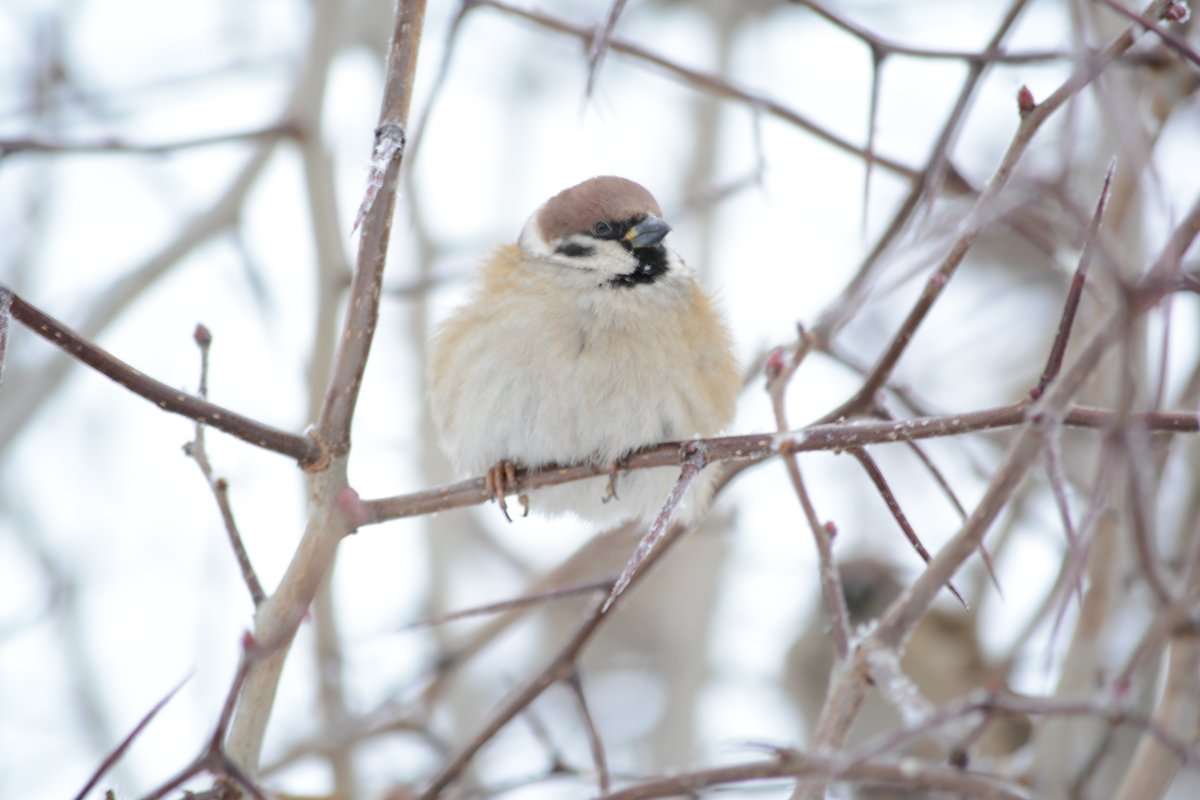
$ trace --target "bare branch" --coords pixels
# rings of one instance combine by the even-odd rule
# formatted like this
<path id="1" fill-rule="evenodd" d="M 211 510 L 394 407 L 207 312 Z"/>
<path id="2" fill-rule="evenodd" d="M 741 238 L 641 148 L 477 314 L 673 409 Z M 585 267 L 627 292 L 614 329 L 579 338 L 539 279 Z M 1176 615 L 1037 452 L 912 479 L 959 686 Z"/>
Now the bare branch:
<path id="1" fill-rule="evenodd" d="M 75 796 L 75 800 L 83 800 L 91 791 L 101 779 L 122 757 L 137 737 L 170 700 L 181 690 L 191 677 L 193 673 L 189 673 L 150 709 L 111 753 L 105 758 L 80 791 Z"/>
<path id="2" fill-rule="evenodd" d="M 333 458 L 344 456 L 350 448 L 350 427 L 375 329 L 395 201 L 395 190 L 403 157 L 404 132 L 410 105 L 425 9 L 425 0 L 408 0 L 398 5 L 387 65 L 387 73 L 376 139 L 374 167 L 385 169 L 378 188 L 370 193 L 370 201 L 362 222 L 357 265 L 351 287 L 349 307 L 334 363 L 332 378 L 317 426 L 317 438 L 327 446 Z"/>
<path id="3" fill-rule="evenodd" d="M 927 279 L 923 292 L 860 387 L 852 397 L 824 418 L 830 420 L 852 415 L 873 403 L 875 395 L 888 379 L 918 329 L 975 242 L 992 213 L 996 199 L 1007 184 L 1018 162 L 1042 124 L 1069 99 L 1090 83 L 1104 68 L 1132 46 L 1138 36 L 1130 27 L 1096 55 L 1074 71 L 1070 77 L 1045 100 L 1020 119 L 1017 129 L 1004 156 L 964 223 L 964 229 L 932 275 Z"/>
<path id="4" fill-rule="evenodd" d="M 684 444 L 681 473 L 648 531 L 638 544 L 631 558 L 620 574 L 610 593 L 602 610 L 606 611 L 616 603 L 630 583 L 634 575 L 638 573 L 655 548 L 663 538 L 679 506 L 691 485 L 707 462 L 705 450 L 703 444 L 698 442 Z"/>
<path id="5" fill-rule="evenodd" d="M 757 463 L 781 454 L 820 451 L 836 451 L 858 446 L 914 441 L 1024 425 L 1030 406 L 1027 401 L 1016 404 L 964 414 L 893 421 L 858 421 L 816 425 L 780 434 L 752 434 L 695 440 L 706 447 L 709 462 Z M 409 494 L 363 501 L 367 517 L 365 525 L 399 518 L 412 517 L 490 501 L 484 477 L 480 477 Z M 608 467 L 587 464 L 581 465 L 548 465 L 535 469 L 518 469 L 512 489 L 520 493 L 609 473 Z M 688 442 L 669 442 L 631 454 L 622 468 L 627 471 L 666 466 L 679 466 L 680 448 Z M 1134 416 L 1150 430 L 1193 433 L 1200 430 L 1200 414 L 1183 412 L 1156 412 Z M 1076 407 L 1066 411 L 1063 425 L 1101 430 L 1113 424 L 1114 412 L 1088 407 Z"/>
<path id="6" fill-rule="evenodd" d="M 262 448 L 294 457 L 305 467 L 318 462 L 321 456 L 319 446 L 309 437 L 287 433 L 171 387 L 142 373 L 109 353 L 1 285 L 0 294 L 11 294 L 13 317 L 33 332 L 132 392 L 165 410 L 198 421 Z"/>
<path id="7" fill-rule="evenodd" d="M 1061 368 L 1062 361 L 1086 281 L 1087 272 L 1096 247 L 1101 222 L 1110 190 L 1111 183 L 1116 164 L 1115 159 L 1110 165 L 1086 235 L 1083 249 L 1069 289 L 1057 333 L 1041 377 L 1037 385 L 1030 393 L 1032 400 L 1040 397 Z"/>
<path id="8" fill-rule="evenodd" d="M 601 796 L 598 800 L 637 800 L 693 794 L 727 785 L 737 785 L 770 780 L 799 779 L 803 781 L 825 779 L 837 774 L 838 779 L 864 785 L 901 786 L 908 790 L 922 792 L 948 792 L 962 796 L 993 800 L 1028 800 L 1029 796 L 1023 787 L 953 768 L 918 762 L 914 759 L 865 762 L 840 772 L 837 758 L 802 753 L 794 750 L 779 750 L 777 758 L 711 768 L 648 781 Z"/>
<path id="9" fill-rule="evenodd" d="M 855 447 L 846 451 L 857 460 L 869 477 L 887 506 L 892 516 L 913 548 L 927 565 L 932 558 L 911 525 L 877 464 L 864 449 Z M 946 587 L 964 607 L 968 608 L 966 600 L 952 582 L 947 581 Z"/>
<path id="10" fill-rule="evenodd" d="M 604 746 L 589 708 L 578 669 L 575 669 L 567 681 L 568 685 L 576 700 L 580 716 L 583 722 L 597 775 L 599 792 L 603 794 L 609 791 L 611 781 Z"/>
<path id="11" fill-rule="evenodd" d="M 781 119 L 810 133 L 819 139 L 846 153 L 865 158 L 867 154 L 865 150 L 815 122 L 801 113 L 770 98 L 739 87 L 720 77 L 686 67 L 634 44 L 618 39 L 611 39 L 609 45 L 611 49 L 661 69 L 674 78 L 714 96 L 745 103 L 755 110 Z M 469 0 L 471 7 L 491 7 L 510 15 L 524 19 L 558 32 L 571 35 L 586 43 L 592 41 L 593 31 L 538 11 L 516 7 L 500 0 Z M 872 153 L 873 162 L 893 173 L 911 180 L 919 176 L 914 170 L 893 159 Z"/>
<path id="12" fill-rule="evenodd" d="M 235 557 L 255 608 L 262 604 L 266 596 L 248 555 L 236 523 L 228 496 L 228 484 L 226 480 L 216 478 L 207 453 L 203 423 L 196 421 L 194 439 L 184 446 L 185 453 L 194 459 L 213 494 Z M 212 339 L 211 334 L 205 326 L 197 324 L 194 337 L 201 354 L 201 370 L 198 392 L 200 398 L 207 401 L 207 385 L 210 347 Z"/>
<path id="13" fill-rule="evenodd" d="M 496 613 L 500 613 L 544 603 L 556 599 L 572 597 L 600 591 L 610 594 L 618 576 L 614 575 L 576 585 L 559 587 L 535 592 L 511 599 L 477 606 L 459 611 L 440 614 L 401 626 L 400 631 L 410 630 L 441 625 L 451 622 Z"/>

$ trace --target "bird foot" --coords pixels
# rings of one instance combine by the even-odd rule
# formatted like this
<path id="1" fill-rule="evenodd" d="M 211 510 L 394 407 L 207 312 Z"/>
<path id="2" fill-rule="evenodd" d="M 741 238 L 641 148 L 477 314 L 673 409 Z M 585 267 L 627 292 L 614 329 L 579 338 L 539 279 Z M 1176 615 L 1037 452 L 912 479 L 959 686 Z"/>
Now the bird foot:
<path id="1" fill-rule="evenodd" d="M 620 472 L 623 470 L 626 464 L 624 458 L 619 458 L 612 461 L 609 467 L 609 476 L 607 485 L 604 494 L 601 498 L 602 503 L 606 504 L 611 501 L 620 499 L 617 492 L 617 486 Z"/>
<path id="2" fill-rule="evenodd" d="M 506 496 L 515 488 L 516 480 L 516 466 L 507 460 L 502 460 L 488 470 L 485 479 L 487 493 L 490 500 L 497 503 L 506 520 L 511 523 L 512 519 L 508 511 Z M 523 509 L 522 517 L 527 517 L 529 513 L 529 500 L 527 494 L 520 494 L 517 498 Z"/>

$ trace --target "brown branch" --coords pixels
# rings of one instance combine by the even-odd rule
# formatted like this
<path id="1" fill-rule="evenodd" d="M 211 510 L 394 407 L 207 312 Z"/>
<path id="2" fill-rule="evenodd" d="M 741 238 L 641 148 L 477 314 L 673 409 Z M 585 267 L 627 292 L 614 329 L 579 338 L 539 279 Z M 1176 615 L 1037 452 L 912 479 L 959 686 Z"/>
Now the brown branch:
<path id="1" fill-rule="evenodd" d="M 699 442 L 683 444 L 681 473 L 649 529 L 639 542 L 633 554 L 615 582 L 603 608 L 605 612 L 619 600 L 634 576 L 642 570 L 643 566 L 665 535 L 674 516 L 687 491 L 707 462 L 706 452 L 703 444 Z"/>
<path id="2" fill-rule="evenodd" d="M 1 284 L 0 298 L 11 297 L 12 316 L 31 331 L 122 386 L 166 411 L 184 416 L 225 432 L 261 448 L 293 457 L 304 467 L 320 460 L 320 447 L 309 437 L 289 433 L 233 412 L 225 408 L 179 390 L 148 376 L 122 361 L 31 304 Z"/>
<path id="3" fill-rule="evenodd" d="M 1042 395 L 1049 384 L 1059 372 L 1085 284 L 1089 266 L 1098 242 L 1099 229 L 1110 192 L 1110 187 L 1116 164 L 1115 159 L 1108 168 L 1100 195 L 1087 230 L 1084 246 L 1076 269 L 1074 273 L 1054 341 L 1044 369 L 1036 387 L 1030 393 L 1031 399 L 1036 399 Z"/>
<path id="4" fill-rule="evenodd" d="M 260 128 L 206 135 L 172 142 L 147 143 L 133 142 L 115 137 L 86 141 L 57 140 L 30 136 L 0 139 L 0 159 L 19 153 L 36 154 L 84 153 L 95 154 L 137 154 L 156 155 L 235 142 L 298 136 L 300 131 L 293 120 L 285 119 Z"/>
<path id="5" fill-rule="evenodd" d="M 813 538 L 818 557 L 819 573 L 823 602 L 830 621 L 830 632 L 836 657 L 841 660 L 848 654 L 850 637 L 849 616 L 840 574 L 833 557 L 833 529 L 821 523 L 806 487 L 797 458 L 793 453 L 784 457 L 785 468 Z M 785 351 L 781 348 L 774 349 L 768 358 L 764 370 L 767 377 L 766 389 L 771 401 L 777 429 L 781 435 L 789 429 L 786 407 L 786 393 L 796 372 L 815 344 L 815 340 L 801 325 L 797 324 L 798 338 L 790 358 L 784 359 Z"/>
<path id="6" fill-rule="evenodd" d="M 349 307 L 335 360 L 330 384 L 317 426 L 317 438 L 328 448 L 330 457 L 339 459 L 349 452 L 351 423 L 375 329 L 395 203 L 395 191 L 403 158 L 403 145 L 414 80 L 425 9 L 425 0 L 412 0 L 397 7 L 379 121 L 376 131 L 376 156 L 387 164 L 362 221 L 357 263 L 350 291 Z"/>
<path id="7" fill-rule="evenodd" d="M 173 792 L 190 779 L 206 772 L 221 778 L 218 785 L 209 796 L 221 800 L 228 800 L 234 787 L 248 793 L 257 800 L 268 800 L 268 796 L 253 780 L 239 764 L 228 755 L 223 743 L 230 725 L 237 700 L 254 664 L 282 646 L 283 642 L 258 642 L 248 633 L 243 637 L 241 658 L 222 707 L 218 720 L 201 753 L 189 764 L 144 797 L 143 800 L 158 800 Z M 197 798 L 204 795 L 192 795 Z"/>
<path id="8" fill-rule="evenodd" d="M 228 483 L 223 479 L 216 478 L 207 453 L 203 423 L 196 421 L 194 439 L 184 446 L 184 450 L 197 464 L 216 501 L 230 544 L 253 603 L 256 608 L 265 600 L 266 595 L 250 560 L 235 520 L 228 496 Z M 203 324 L 198 324 L 193 335 L 201 354 L 201 371 L 198 390 L 199 398 L 207 400 L 209 356 L 212 337 L 208 329 Z"/>
<path id="9" fill-rule="evenodd" d="M 597 597 L 569 639 L 545 667 L 516 689 L 489 715 L 477 732 L 458 753 L 444 763 L 420 796 L 422 800 L 433 800 L 459 777 L 486 743 L 540 696 L 545 690 L 559 681 L 569 679 L 575 670 L 578 658 L 616 608 L 607 597 Z M 630 576 L 627 592 L 632 590 L 652 571 L 655 564 L 669 552 L 688 529 L 676 523 L 667 532 L 657 546 L 649 552 L 639 568 Z"/>
<path id="10" fill-rule="evenodd" d="M 696 440 L 705 445 L 709 462 L 758 463 L 781 454 L 791 453 L 844 450 L 851 447 L 945 437 L 1022 425 L 1031 406 L 1026 402 L 964 414 L 893 421 L 856 421 L 816 425 L 783 434 L 753 434 Z M 366 514 L 365 525 L 485 503 L 489 499 L 484 478 L 478 477 L 409 494 L 363 501 Z M 512 490 L 524 492 L 609 473 L 608 466 L 586 465 L 549 465 L 536 469 L 518 469 Z M 1133 416 L 1150 431 L 1192 433 L 1200 431 L 1200 414 L 1185 412 L 1155 412 Z M 667 466 L 679 466 L 679 450 L 688 442 L 668 442 L 630 455 L 623 467 L 626 471 Z M 1112 425 L 1115 412 L 1089 407 L 1074 407 L 1067 412 L 1062 423 L 1071 427 L 1106 429 Z"/>
<path id="11" fill-rule="evenodd" d="M 1184 762 L 1197 760 L 1188 744 L 1178 739 L 1148 716 L 1121 707 L 1088 700 L 1060 700 L 1048 698 L 1027 697 L 1006 693 L 990 693 L 984 698 L 966 697 L 947 704 L 933 713 L 900 729 L 876 735 L 848 756 L 844 762 L 847 768 L 868 762 L 940 727 L 958 720 L 978 714 L 989 716 L 997 714 L 1045 717 L 1067 717 L 1094 716 L 1107 722 L 1139 728 Z"/>
<path id="12" fill-rule="evenodd" d="M 1041 126 L 1069 99 L 1085 87 L 1107 66 L 1133 45 L 1137 37 L 1133 28 L 1128 28 L 1094 57 L 1079 67 L 1045 100 L 1020 118 L 1016 131 L 999 165 L 967 217 L 963 230 L 937 268 L 927 280 L 923 291 L 858 390 L 847 401 L 825 416 L 825 421 L 851 416 L 873 406 L 875 394 L 883 387 L 920 326 L 978 238 L 993 211 L 996 199 L 1007 184 L 1017 164 Z"/>
<path id="13" fill-rule="evenodd" d="M 1024 64 L 1067 59 L 1073 55 L 1067 52 L 1054 50 L 1037 50 L 1022 52 L 1009 52 L 994 44 L 981 51 L 964 51 L 948 49 L 924 48 L 896 42 L 862 26 L 839 14 L 816 0 L 791 0 L 795 4 L 807 7 L 840 29 L 860 40 L 869 47 L 886 55 L 893 54 L 928 59 L 964 61 L 970 64 Z"/>
<path id="14" fill-rule="evenodd" d="M 438 614 L 401 626 L 398 630 L 403 631 L 442 625 L 451 622 L 491 614 L 507 612 L 526 607 L 543 604 L 549 601 L 602 591 L 610 594 L 617 579 L 616 574 L 575 585 L 559 587 L 539 591 L 502 601 L 475 606 L 457 611 Z"/>
<path id="15" fill-rule="evenodd" d="M 711 95 L 743 103 L 755 110 L 783 120 L 810 133 L 817 138 L 846 153 L 863 158 L 867 157 L 866 150 L 816 123 L 805 115 L 771 98 L 739 87 L 721 77 L 683 66 L 634 44 L 615 38 L 609 41 L 610 49 L 659 68 L 686 85 L 697 87 Z M 465 4 L 472 8 L 487 6 L 557 32 L 574 36 L 585 44 L 593 40 L 594 33 L 591 28 L 576 25 L 540 11 L 520 8 L 498 0 L 465 0 Z M 920 177 L 915 170 L 893 159 L 872 153 L 872 162 L 910 181 Z"/>
<path id="16" fill-rule="evenodd" d="M 942 186 L 944 177 L 952 168 L 949 157 L 971 101 L 987 67 L 987 62 L 970 62 L 968 72 L 951 111 L 931 149 L 928 161 L 915 180 L 888 225 L 839 295 L 821 314 L 814 333 L 821 342 L 829 342 L 848 316 L 852 307 L 865 292 L 865 287 L 879 260 L 901 233 L 930 191 Z M 987 49 L 996 49 L 1008 34 L 1028 0 L 1014 0 L 989 41 Z M 966 187 L 965 181 L 955 173 L 954 180 L 946 182 L 947 188 Z M 877 51 L 872 49 L 873 60 L 878 61 Z"/>
<path id="17" fill-rule="evenodd" d="M 916 441 L 908 441 L 907 446 L 916 456 L 954 507 L 961 521 L 965 521 L 968 515 L 965 508 L 954 491 L 948 480 L 932 459 Z M 980 555 L 992 585 L 1003 599 L 1004 593 L 999 580 L 992 557 L 987 547 L 981 543 Z M 892 419 L 890 414 L 883 418 Z"/>
<path id="18" fill-rule="evenodd" d="M 590 98 L 593 93 L 598 74 L 605 55 L 611 43 L 613 33 L 628 0 L 614 0 L 609 10 L 603 27 L 593 39 L 589 47 L 588 60 L 588 78 L 584 96 Z"/>
<path id="19" fill-rule="evenodd" d="M 357 266 L 350 290 L 349 305 L 315 434 L 327 459 L 308 468 L 308 522 L 282 580 L 256 615 L 256 635 L 261 639 L 281 642 L 280 647 L 251 666 L 228 738 L 227 748 L 232 758 L 253 774 L 261 759 L 262 746 L 288 648 L 315 596 L 329 574 L 341 539 L 361 525 L 362 505 L 347 482 L 346 464 L 350 446 L 350 427 L 377 318 L 381 281 L 395 200 L 395 190 L 401 154 L 397 153 L 387 166 L 385 176 L 362 226 Z M 395 10 L 377 138 L 394 137 L 403 130 L 409 106 L 425 8 L 424 0 L 403 0 Z"/>
<path id="20" fill-rule="evenodd" d="M 1153 32 L 1169 47 L 1174 50 L 1182 57 L 1200 66 L 1200 54 L 1189 43 L 1179 36 L 1163 27 L 1144 14 L 1140 14 L 1115 0 L 1099 0 L 1105 5 L 1119 14 L 1143 26 L 1148 30 Z M 1165 11 L 1172 7 L 1183 7 L 1181 2 L 1165 3 L 1159 17 L 1164 19 L 1168 18 Z"/>
<path id="21" fill-rule="evenodd" d="M 575 669 L 568 678 L 567 683 L 577 703 L 579 714 L 582 719 L 597 776 L 598 788 L 601 794 L 608 792 L 611 784 L 611 780 L 603 742 L 595 725 L 586 697 L 578 669 Z"/>
<path id="22" fill-rule="evenodd" d="M 884 614 L 875 630 L 855 652 L 854 663 L 836 673 L 818 727 L 817 745 L 839 748 L 846 736 L 854 715 L 868 688 L 861 676 L 867 651 L 876 644 L 897 650 L 928 610 L 936 594 L 977 547 L 1028 472 L 1040 449 L 1037 425 L 1025 425 L 1013 442 L 979 503 L 962 528 L 943 547 L 924 572 L 909 586 Z M 1068 416 L 1066 406 L 1124 330 L 1119 322 L 1127 316 L 1151 308 L 1163 295 L 1162 287 L 1172 284 L 1168 277 L 1178 270 L 1179 259 L 1200 232 L 1200 200 L 1177 226 L 1144 278 L 1133 286 L 1129 294 L 1134 307 L 1118 309 L 1082 347 L 1070 369 L 1057 379 L 1032 411 L 1031 419 L 1036 422 L 1039 416 Z M 823 784 L 798 785 L 794 797 L 817 797 L 823 792 Z"/>
<path id="23" fill-rule="evenodd" d="M 836 757 L 812 755 L 792 750 L 779 750 L 777 758 L 705 769 L 648 781 L 603 795 L 597 800 L 645 800 L 663 797 L 694 796 L 706 790 L 770 780 L 797 779 L 805 780 L 826 779 L 837 772 L 840 762 Z M 993 800 L 1027 800 L 1028 795 L 1021 787 L 967 771 L 905 759 L 862 763 L 840 773 L 838 779 L 859 784 L 893 786 L 921 792 L 947 792 L 960 796 Z"/>
<path id="24" fill-rule="evenodd" d="M 74 800 L 83 800 L 110 769 L 121 759 L 137 737 L 162 709 L 183 687 L 190 679 L 193 673 L 189 673 L 174 687 L 147 711 L 111 753 L 109 753 L 93 773 L 83 787 L 75 796 Z"/>
<path id="25" fill-rule="evenodd" d="M 874 459 L 863 448 L 855 447 L 846 450 L 863 468 L 881 496 L 889 511 L 911 545 L 927 566 L 932 557 L 904 513 L 899 503 Z M 948 581 L 945 586 L 964 607 L 968 608 L 966 601 L 952 581 Z"/>
<path id="26" fill-rule="evenodd" d="M 93 340 L 154 282 L 160 279 L 173 267 L 181 263 L 187 255 L 232 225 L 238 217 L 242 204 L 273 155 L 278 139 L 267 139 L 259 144 L 255 151 L 212 204 L 188 222 L 179 233 L 157 252 L 116 281 L 102 294 L 98 296 L 77 328 L 77 333 L 85 339 Z M 0 420 L 0 450 L 4 449 L 39 409 L 45 406 L 45 398 L 54 392 L 68 374 L 73 364 L 69 359 L 51 359 L 37 370 L 36 375 L 20 384 L 21 391 L 6 402 L 6 414 Z"/>

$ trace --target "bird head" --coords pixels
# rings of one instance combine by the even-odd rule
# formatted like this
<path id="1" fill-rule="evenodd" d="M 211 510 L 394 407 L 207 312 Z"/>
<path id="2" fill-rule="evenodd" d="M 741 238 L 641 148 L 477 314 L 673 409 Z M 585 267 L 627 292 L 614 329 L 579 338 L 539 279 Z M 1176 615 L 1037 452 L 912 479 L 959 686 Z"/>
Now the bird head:
<path id="1" fill-rule="evenodd" d="M 615 288 L 630 289 L 654 283 L 670 271 L 675 257 L 661 242 L 672 228 L 661 218 L 661 210 L 652 195 L 636 182 L 613 176 L 603 176 L 590 179 L 562 191 L 545 202 L 532 216 L 522 230 L 519 243 L 525 257 L 593 274 L 602 279 L 600 284 Z"/>

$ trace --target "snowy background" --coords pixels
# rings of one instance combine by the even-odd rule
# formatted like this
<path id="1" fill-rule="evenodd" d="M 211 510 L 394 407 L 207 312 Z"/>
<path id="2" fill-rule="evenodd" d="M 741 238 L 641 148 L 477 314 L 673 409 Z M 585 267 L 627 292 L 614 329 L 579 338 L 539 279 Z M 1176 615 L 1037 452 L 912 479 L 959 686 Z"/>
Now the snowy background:
<path id="1" fill-rule="evenodd" d="M 392 8 L 383 2 L 7 0 L 0 6 L 0 281 L 147 374 L 193 392 L 200 372 L 194 325 L 213 331 L 210 398 L 249 416 L 297 433 L 312 422 L 308 368 L 330 343 L 319 305 L 340 309 L 357 239 L 349 231 L 366 183 Z M 592 174 L 621 174 L 649 187 L 674 228 L 670 242 L 697 270 L 728 316 L 748 379 L 732 432 L 774 430 L 770 401 L 753 367 L 833 302 L 889 222 L 910 181 L 876 165 L 868 178 L 863 157 L 834 148 L 759 103 L 717 96 L 628 54 L 608 52 L 589 98 L 586 47 L 579 41 L 486 5 L 468 11 L 451 39 L 458 3 L 429 4 L 379 328 L 355 423 L 350 480 L 363 498 L 417 491 L 455 478 L 437 452 L 424 408 L 423 347 L 430 328 L 455 305 L 475 264 L 495 245 L 513 240 L 528 214 L 549 195 Z M 162 413 L 13 325 L 0 395 L 0 796 L 69 798 L 154 703 L 186 676 L 192 676 L 103 783 L 125 798 L 147 792 L 195 756 L 214 724 L 254 614 L 207 486 L 181 448 L 194 434 L 190 420 Z M 746 473 L 722 495 L 709 525 L 644 586 L 629 614 L 598 641 L 585 685 L 616 774 L 639 775 L 747 757 L 750 743 L 802 744 L 808 735 L 787 652 L 807 628 L 820 627 L 813 545 L 781 465 L 772 461 Z M 1200 191 L 1194 64 L 1165 75 L 1123 66 L 1077 98 L 1041 131 L 1006 197 L 1041 237 L 989 227 L 905 356 L 895 377 L 933 413 L 957 413 L 1015 402 L 1038 380 L 1081 241 L 1068 207 L 1089 216 L 1111 158 L 1137 165 L 1118 230 L 1121 253 L 1140 271 Z M 415 702 L 444 654 L 484 624 L 474 620 L 416 632 L 399 629 L 429 614 L 515 596 L 584 545 L 594 533 L 580 522 L 531 518 L 508 525 L 491 505 L 365 528 L 341 546 L 332 591 L 345 714 L 419 720 L 424 732 L 396 729 L 356 745 L 352 758 L 361 797 L 424 779 L 500 698 L 552 652 L 579 601 L 534 614 L 501 635 L 427 708 Z M 800 3 L 633 1 L 618 23 L 615 37 L 791 110 L 862 148 L 871 124 L 871 50 Z M 1009 534 L 997 555 L 1003 600 L 970 568 L 958 580 L 975 602 L 968 624 L 989 660 L 1011 659 L 1010 686 L 1031 693 L 1053 693 L 1077 617 L 1070 605 L 1056 639 L 1042 607 L 1066 548 L 1055 502 L 1037 469 L 1001 524 Z M 950 153 L 954 168 L 977 190 L 986 183 L 1018 124 L 1017 89 L 1045 98 L 1070 72 L 1079 37 L 1101 45 L 1126 24 L 1098 6 L 1031 1 L 1004 42 L 1007 51 L 1057 55 L 988 68 Z M 214 431 L 207 438 L 256 568 L 268 592 L 283 573 L 304 525 L 303 477 L 290 461 Z M 893 334 L 970 204 L 940 193 L 885 255 L 868 299 L 835 341 L 850 363 L 869 364 Z M 874 149 L 914 170 L 922 168 L 969 69 L 964 59 L 891 55 L 881 65 Z M 546 779 L 547 747 L 521 718 L 482 753 L 474 781 L 515 798 L 590 796 L 589 759 L 568 692 L 553 690 L 533 707 L 579 778 Z M 269 787 L 316 794 L 335 788 L 328 759 L 296 749 L 329 733 L 317 696 L 324 664 L 310 623 L 291 652 L 266 747 Z M 836 521 L 838 556 L 884 558 L 907 579 L 921 566 L 854 459 L 817 453 L 801 459 L 822 518 Z M 887 40 L 930 50 L 981 52 L 1010 3 L 847 1 L 832 7 Z M 1144 386 L 1163 385 L 1163 407 L 1192 411 L 1200 329 L 1194 295 L 1147 323 Z M 872 450 L 925 544 L 934 552 L 959 526 L 953 507 L 909 450 Z M 978 499 L 1005 445 L 1002 435 L 931 441 L 926 448 L 969 510 Z M 821 352 L 806 360 L 789 395 L 794 425 L 818 418 L 853 393 L 861 376 L 843 361 Z M 1180 446 L 1163 467 L 1158 513 L 1165 558 L 1181 550 L 1195 489 L 1195 445 Z M 1153 610 L 1144 594 L 1133 591 L 1095 663 L 1122 663 Z M 1098 435 L 1071 433 L 1064 440 L 1075 501 L 1086 499 Z M 589 30 L 604 22 L 608 1 L 543 2 L 536 9 Z M 789 788 L 744 790 L 756 797 L 787 797 Z M 1135 51 L 1159 52 L 1151 35 Z"/>

